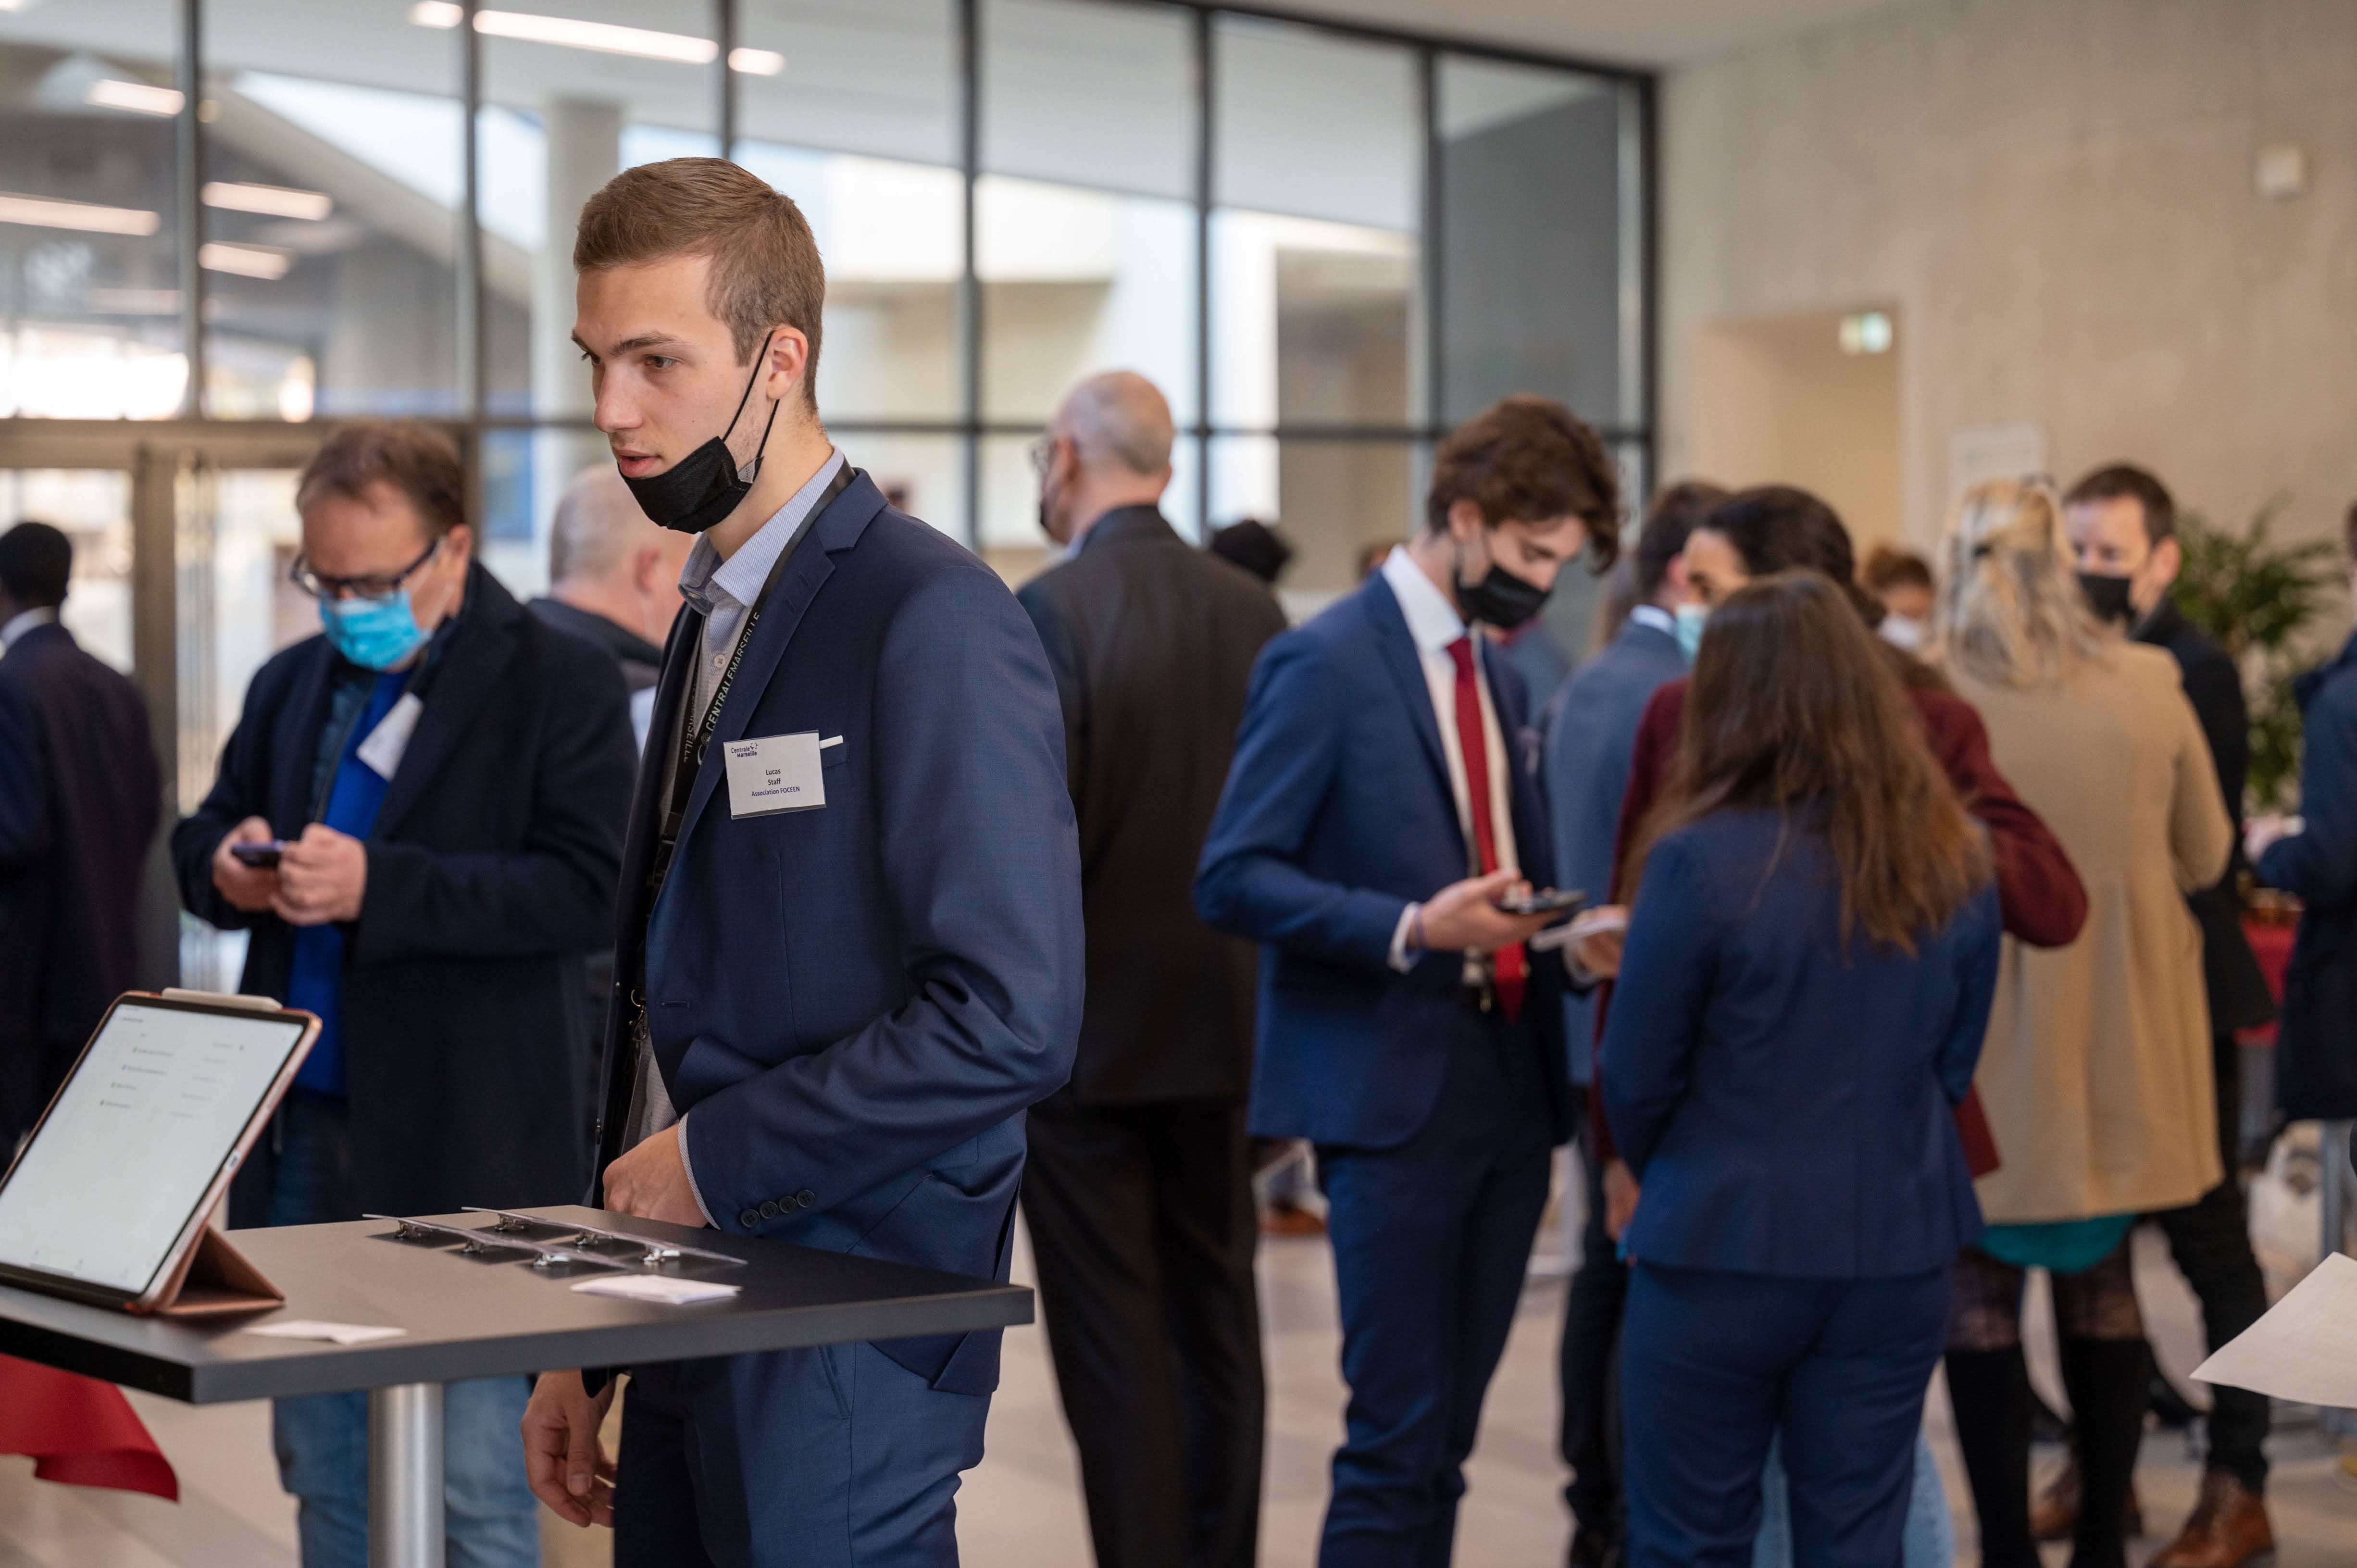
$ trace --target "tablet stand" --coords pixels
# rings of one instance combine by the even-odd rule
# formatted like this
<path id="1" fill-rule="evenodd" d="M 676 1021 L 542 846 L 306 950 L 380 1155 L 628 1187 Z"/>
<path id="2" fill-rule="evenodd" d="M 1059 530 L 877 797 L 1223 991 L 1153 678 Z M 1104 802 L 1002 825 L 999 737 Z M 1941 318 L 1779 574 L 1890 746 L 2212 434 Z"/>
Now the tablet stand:
<path id="1" fill-rule="evenodd" d="M 138 1311 L 177 1317 L 195 1317 L 263 1311 L 283 1306 L 286 1298 L 212 1226 L 209 1219 L 197 1244 L 191 1248 L 156 1305 Z"/>

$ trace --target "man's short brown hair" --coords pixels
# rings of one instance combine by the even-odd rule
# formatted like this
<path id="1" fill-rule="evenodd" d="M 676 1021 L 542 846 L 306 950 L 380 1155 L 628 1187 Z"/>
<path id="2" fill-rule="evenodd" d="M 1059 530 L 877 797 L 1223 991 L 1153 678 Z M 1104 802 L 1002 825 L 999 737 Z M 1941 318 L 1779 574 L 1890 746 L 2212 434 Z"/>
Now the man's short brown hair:
<path id="1" fill-rule="evenodd" d="M 802 384 L 804 406 L 813 413 L 825 286 L 823 266 L 810 227 L 795 202 L 739 166 L 716 157 L 683 157 L 635 166 L 618 174 L 583 206 L 572 259 L 577 274 L 700 254 L 711 262 L 705 307 L 730 328 L 737 364 L 748 365 L 780 325 L 802 331 L 809 343 Z"/>
<path id="2" fill-rule="evenodd" d="M 369 487 L 381 482 L 391 486 L 412 504 L 432 538 L 440 538 L 466 521 L 466 478 L 457 448 L 447 435 L 431 427 L 406 422 L 367 421 L 340 425 L 331 433 L 301 473 L 296 499 L 298 511 L 307 510 L 319 499 L 333 496 L 364 502 Z"/>
<path id="3" fill-rule="evenodd" d="M 2144 530 L 2150 546 L 2175 535 L 2177 512 L 2173 498 L 2163 483 L 2149 471 L 2131 464 L 2115 463 L 2091 472 L 2078 480 L 2062 498 L 2064 507 L 2124 499 L 2134 499 L 2139 504 Z"/>
<path id="4" fill-rule="evenodd" d="M 1508 396 L 1458 427 L 1437 449 L 1427 499 L 1427 528 L 1445 531 L 1453 502 L 1469 499 L 1491 526 L 1511 521 L 1533 522 L 1576 515 L 1588 526 L 1588 569 L 1600 575 L 1618 559 L 1621 506 L 1615 470 L 1597 434 L 1558 402 L 1536 395 Z"/>

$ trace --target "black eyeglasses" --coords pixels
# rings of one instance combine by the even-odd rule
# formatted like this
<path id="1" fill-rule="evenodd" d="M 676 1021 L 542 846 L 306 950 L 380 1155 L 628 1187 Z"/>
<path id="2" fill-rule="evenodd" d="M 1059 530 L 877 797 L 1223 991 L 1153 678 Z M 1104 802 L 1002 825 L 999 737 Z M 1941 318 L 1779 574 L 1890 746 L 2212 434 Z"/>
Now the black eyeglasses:
<path id="1" fill-rule="evenodd" d="M 444 541 L 438 536 L 408 565 L 393 575 L 368 575 L 344 577 L 328 575 L 316 572 L 299 553 L 290 568 L 289 580 L 307 595 L 319 599 L 368 598 L 386 598 L 400 591 L 404 585 L 436 553 Z"/>

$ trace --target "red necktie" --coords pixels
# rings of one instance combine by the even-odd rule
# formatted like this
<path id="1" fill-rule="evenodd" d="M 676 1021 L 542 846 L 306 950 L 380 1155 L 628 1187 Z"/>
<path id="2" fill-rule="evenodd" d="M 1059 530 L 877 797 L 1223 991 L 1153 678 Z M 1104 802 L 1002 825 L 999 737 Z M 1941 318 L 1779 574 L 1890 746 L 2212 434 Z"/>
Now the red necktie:
<path id="1" fill-rule="evenodd" d="M 1471 641 L 1463 636 L 1448 647 L 1456 667 L 1455 719 L 1465 773 L 1480 869 L 1484 875 L 1499 869 L 1492 815 L 1488 757 Z M 1497 994 L 1510 1022 L 1518 1016 L 1525 987 L 1527 969 L 1525 953 L 1519 943 L 1498 950 L 1492 956 L 1492 970 Z"/>

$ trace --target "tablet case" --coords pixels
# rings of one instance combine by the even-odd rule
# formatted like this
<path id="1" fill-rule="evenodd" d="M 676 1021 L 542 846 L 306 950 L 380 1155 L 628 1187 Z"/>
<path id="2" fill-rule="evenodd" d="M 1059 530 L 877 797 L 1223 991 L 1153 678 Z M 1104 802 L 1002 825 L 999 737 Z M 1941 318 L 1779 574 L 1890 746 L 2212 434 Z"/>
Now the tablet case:
<path id="1" fill-rule="evenodd" d="M 264 1311 L 285 1305 L 285 1296 L 214 1228 L 209 1219 L 198 1242 L 190 1250 L 154 1305 L 130 1311 L 178 1317 L 210 1316 Z"/>

